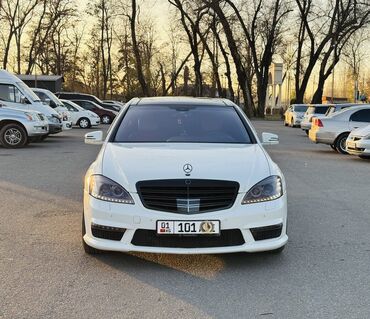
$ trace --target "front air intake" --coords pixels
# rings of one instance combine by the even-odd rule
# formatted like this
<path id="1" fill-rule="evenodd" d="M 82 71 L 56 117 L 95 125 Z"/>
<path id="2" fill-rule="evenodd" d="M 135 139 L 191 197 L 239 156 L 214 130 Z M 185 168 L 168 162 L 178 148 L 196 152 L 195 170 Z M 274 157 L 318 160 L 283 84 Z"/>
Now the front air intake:
<path id="1" fill-rule="evenodd" d="M 209 212 L 226 209 L 232 207 L 238 194 L 239 186 L 238 182 L 217 180 L 189 179 L 174 179 L 172 180 L 161 180 L 141 181 L 136 184 L 138 193 L 144 206 L 149 209 L 182 214 L 193 214 Z"/>

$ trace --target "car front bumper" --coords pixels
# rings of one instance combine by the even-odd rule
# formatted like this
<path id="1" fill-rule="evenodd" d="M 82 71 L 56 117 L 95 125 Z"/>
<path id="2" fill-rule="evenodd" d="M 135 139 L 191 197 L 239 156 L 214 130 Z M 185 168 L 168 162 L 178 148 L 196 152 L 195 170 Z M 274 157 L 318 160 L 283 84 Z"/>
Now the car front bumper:
<path id="1" fill-rule="evenodd" d="M 138 194 L 131 194 L 136 205 L 119 204 L 106 202 L 93 198 L 85 190 L 84 195 L 84 210 L 86 234 L 84 236 L 84 240 L 88 245 L 97 249 L 114 251 L 131 252 L 129 251 L 159 253 L 182 254 L 205 254 L 267 251 L 277 249 L 285 245 L 289 239 L 286 233 L 287 217 L 287 201 L 286 194 L 276 200 L 264 203 L 240 205 L 244 194 L 239 194 L 232 208 L 225 210 L 208 213 L 186 215 L 150 210 L 145 208 L 140 201 Z M 220 220 L 221 231 L 232 230 L 240 230 L 244 243 L 234 246 L 207 247 L 201 248 L 195 246 L 191 248 L 143 246 L 132 243 L 136 230 L 156 231 L 156 220 Z M 120 241 L 98 238 L 93 236 L 91 228 L 92 223 L 98 225 L 126 229 Z M 281 233 L 274 238 L 259 240 L 253 236 L 251 229 L 282 224 Z"/>
<path id="2" fill-rule="evenodd" d="M 56 124 L 58 123 L 50 123 L 49 121 L 49 134 L 56 134 L 62 132 L 63 127 L 62 123 Z"/>
<path id="3" fill-rule="evenodd" d="M 349 154 L 353 155 L 362 156 L 370 156 L 370 140 L 362 139 L 354 141 L 355 140 L 348 139 L 346 145 L 346 150 Z"/>
<path id="4" fill-rule="evenodd" d="M 90 118 L 89 121 L 90 119 L 91 126 L 96 126 L 100 124 L 100 118 Z"/>
<path id="5" fill-rule="evenodd" d="M 42 136 L 48 134 L 49 130 L 49 126 L 47 121 L 42 121 L 44 122 L 37 122 L 35 123 L 31 122 L 27 125 L 25 125 L 27 132 L 29 137 L 35 137 Z"/>
<path id="6" fill-rule="evenodd" d="M 62 124 L 63 125 L 62 128 L 63 131 L 72 129 L 72 125 L 73 125 L 72 121 L 63 121 Z"/>

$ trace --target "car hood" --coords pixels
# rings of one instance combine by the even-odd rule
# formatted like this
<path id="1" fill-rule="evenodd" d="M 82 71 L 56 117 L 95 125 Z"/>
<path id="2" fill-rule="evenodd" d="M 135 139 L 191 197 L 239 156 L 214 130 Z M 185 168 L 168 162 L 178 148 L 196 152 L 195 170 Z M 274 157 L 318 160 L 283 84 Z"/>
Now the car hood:
<path id="1" fill-rule="evenodd" d="M 368 136 L 370 133 L 370 125 L 367 126 L 353 130 L 351 133 L 351 136 L 355 136 L 362 137 Z"/>
<path id="2" fill-rule="evenodd" d="M 197 179 L 205 179 L 237 181 L 240 185 L 239 192 L 246 192 L 254 185 L 270 175 L 269 159 L 260 144 L 241 145 L 219 144 L 209 144 L 171 143 L 145 144 L 147 143 L 133 144 L 108 143 L 105 148 L 101 165 L 103 175 L 117 182 L 131 192 L 136 192 L 136 182 L 145 180 L 168 179 L 182 179 L 186 178 Z M 193 169 L 190 177 L 186 176 L 183 168 L 185 164 L 191 164 Z"/>

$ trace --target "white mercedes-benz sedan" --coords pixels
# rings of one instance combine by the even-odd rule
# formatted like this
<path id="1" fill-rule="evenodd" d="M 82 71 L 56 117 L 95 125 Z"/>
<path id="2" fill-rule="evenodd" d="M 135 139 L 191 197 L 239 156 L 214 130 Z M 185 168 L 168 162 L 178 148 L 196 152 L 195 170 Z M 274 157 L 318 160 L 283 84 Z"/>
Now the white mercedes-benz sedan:
<path id="1" fill-rule="evenodd" d="M 99 154 L 86 173 L 84 191 L 84 209 L 82 231 L 84 248 L 87 253 L 97 253 L 102 250 L 129 252 L 129 251 L 159 253 L 190 254 L 203 254 L 270 251 L 281 252 L 288 240 L 286 232 L 287 218 L 287 193 L 283 174 L 264 149 L 263 144 L 278 144 L 278 136 L 268 133 L 262 133 L 262 144 L 249 120 L 238 106 L 226 99 L 172 98 L 136 98 L 127 103 L 115 120 L 103 143 L 103 131 L 87 133 L 84 140 L 89 144 L 103 144 Z"/>

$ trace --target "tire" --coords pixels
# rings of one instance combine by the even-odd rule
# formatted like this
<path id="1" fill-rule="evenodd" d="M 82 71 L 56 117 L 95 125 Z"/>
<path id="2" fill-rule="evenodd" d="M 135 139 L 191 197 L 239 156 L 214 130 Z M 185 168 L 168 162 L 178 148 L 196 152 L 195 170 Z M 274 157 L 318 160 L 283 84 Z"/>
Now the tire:
<path id="1" fill-rule="evenodd" d="M 309 130 L 304 130 L 307 136 L 309 135 Z"/>
<path id="2" fill-rule="evenodd" d="M 337 151 L 342 154 L 349 154 L 346 151 L 346 141 L 349 135 L 349 133 L 343 133 L 337 138 L 334 144 Z"/>
<path id="3" fill-rule="evenodd" d="M 334 144 L 330 144 L 330 146 L 334 151 L 338 151 L 337 150 Z"/>
<path id="4" fill-rule="evenodd" d="M 84 218 L 84 214 L 83 212 L 82 223 L 82 242 L 85 253 L 89 254 L 90 255 L 94 255 L 103 253 L 103 251 L 101 250 L 99 250 L 88 245 L 86 243 L 83 238 L 86 233 L 85 222 Z"/>
<path id="5" fill-rule="evenodd" d="M 86 129 L 91 127 L 91 123 L 89 119 L 84 117 L 78 120 L 78 126 L 82 129 Z"/>
<path id="6" fill-rule="evenodd" d="M 103 115 L 102 114 L 101 119 L 102 124 L 111 124 L 112 119 L 111 118 L 109 115 Z"/>
<path id="7" fill-rule="evenodd" d="M 26 130 L 20 125 L 15 123 L 11 123 L 6 125 L 0 130 L 0 144 L 1 144 L 6 148 L 19 148 L 23 147 L 27 144 L 28 138 L 28 136 Z"/>

